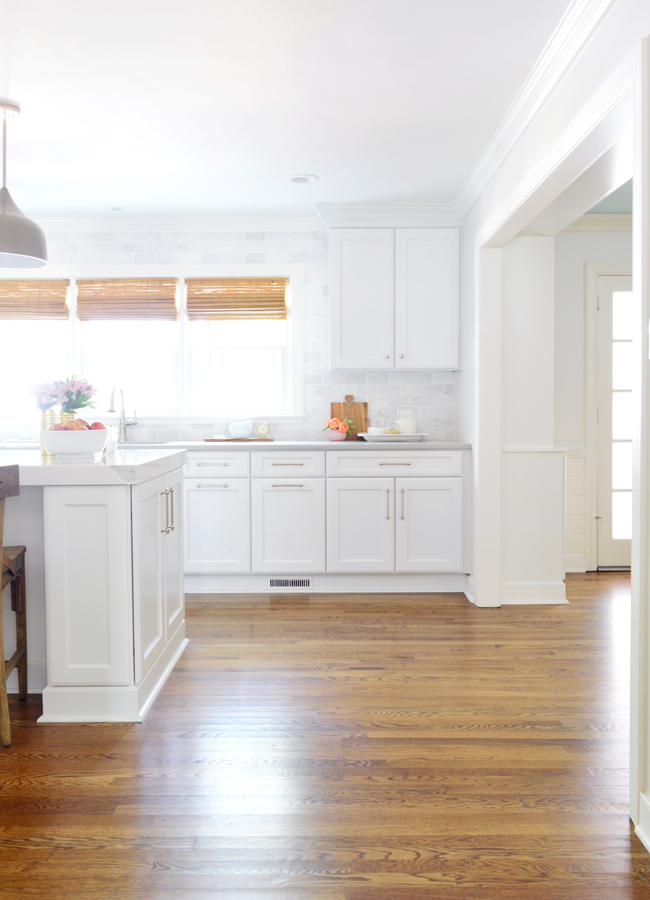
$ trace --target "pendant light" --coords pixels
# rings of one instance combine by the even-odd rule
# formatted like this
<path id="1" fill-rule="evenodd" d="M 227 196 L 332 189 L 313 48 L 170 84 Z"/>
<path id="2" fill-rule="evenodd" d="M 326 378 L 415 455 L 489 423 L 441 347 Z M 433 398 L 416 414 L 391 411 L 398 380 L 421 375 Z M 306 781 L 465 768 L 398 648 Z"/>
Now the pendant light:
<path id="1" fill-rule="evenodd" d="M 7 116 L 20 113 L 20 107 L 12 101 L 0 100 L 0 108 L 2 112 L 2 187 L 0 191 L 0 268 L 34 268 L 47 266 L 47 252 L 45 236 L 41 228 L 26 216 L 14 203 L 6 186 L 6 138 Z"/>

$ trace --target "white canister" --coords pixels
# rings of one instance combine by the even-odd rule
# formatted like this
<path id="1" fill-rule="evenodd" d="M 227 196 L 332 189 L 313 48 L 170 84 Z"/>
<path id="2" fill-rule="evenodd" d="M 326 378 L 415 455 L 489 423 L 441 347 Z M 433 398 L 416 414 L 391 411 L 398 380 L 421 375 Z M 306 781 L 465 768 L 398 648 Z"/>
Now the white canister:
<path id="1" fill-rule="evenodd" d="M 396 412 L 396 418 L 400 433 L 405 434 L 417 434 L 417 429 L 416 410 L 413 408 L 399 408 Z"/>

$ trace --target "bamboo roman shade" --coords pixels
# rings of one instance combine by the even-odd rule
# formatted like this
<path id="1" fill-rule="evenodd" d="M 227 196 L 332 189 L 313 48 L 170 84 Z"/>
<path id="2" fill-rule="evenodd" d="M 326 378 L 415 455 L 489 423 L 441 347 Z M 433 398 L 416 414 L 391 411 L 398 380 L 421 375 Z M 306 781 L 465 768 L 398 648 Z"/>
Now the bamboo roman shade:
<path id="1" fill-rule="evenodd" d="M 287 319 L 286 292 L 287 278 L 262 278 L 195 278 L 186 280 L 187 294 L 187 310 L 189 320 L 260 319 Z"/>
<path id="2" fill-rule="evenodd" d="M 69 288 L 69 280 L 32 280 L 0 280 L 0 319 L 38 320 L 51 319 L 68 320 L 69 310 L 67 302 Z"/>
<path id="3" fill-rule="evenodd" d="M 178 320 L 176 300 L 178 280 L 173 278 L 134 278 L 132 279 L 82 279 L 77 281 L 77 313 L 79 321 L 141 319 Z"/>

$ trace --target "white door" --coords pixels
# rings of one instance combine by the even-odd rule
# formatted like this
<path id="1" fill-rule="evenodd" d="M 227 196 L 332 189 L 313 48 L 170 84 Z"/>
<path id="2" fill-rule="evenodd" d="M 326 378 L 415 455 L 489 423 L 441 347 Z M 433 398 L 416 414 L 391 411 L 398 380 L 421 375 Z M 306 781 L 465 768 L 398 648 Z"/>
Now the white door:
<path id="1" fill-rule="evenodd" d="M 325 495 L 324 478 L 304 479 L 278 477 L 277 479 L 253 479 L 251 508 L 252 530 L 252 571 L 256 573 L 277 573 L 284 574 L 325 572 Z"/>
<path id="2" fill-rule="evenodd" d="M 163 607 L 163 587 L 162 580 L 163 558 L 163 541 L 166 525 L 166 495 L 162 477 L 132 487 L 133 569 L 135 652 L 135 672 L 136 684 L 141 681 L 162 651 L 165 641 L 165 611 Z"/>
<path id="3" fill-rule="evenodd" d="M 632 526 L 632 455 L 633 421 L 632 393 L 634 374 L 633 346 L 635 317 L 633 308 L 632 281 L 631 276 L 598 276 L 598 335 L 597 356 L 598 434 L 597 563 L 599 568 L 630 567 Z"/>
<path id="4" fill-rule="evenodd" d="M 327 572 L 340 572 L 361 573 L 394 571 L 395 547 L 394 515 L 395 505 L 395 483 L 393 478 L 327 478 Z"/>
<path id="5" fill-rule="evenodd" d="M 169 506 L 169 532 L 163 536 L 163 581 L 166 635 L 164 640 L 169 640 L 184 619 L 185 600 L 184 587 L 183 554 L 184 511 L 183 496 L 183 470 L 180 469 L 163 477 L 163 488 L 169 491 L 166 499 Z"/>
<path id="6" fill-rule="evenodd" d="M 330 234 L 331 280 L 330 289 L 330 368 L 335 369 L 394 368 L 394 229 L 339 229 L 333 228 Z"/>
<path id="7" fill-rule="evenodd" d="M 396 510 L 396 572 L 463 572 L 463 487 L 461 478 L 430 478 L 397 478 L 395 482 Z"/>
<path id="8" fill-rule="evenodd" d="M 244 478 L 192 478 L 185 481 L 185 572 L 190 573 L 250 573 L 250 481 Z"/>
<path id="9" fill-rule="evenodd" d="M 395 249 L 395 351 L 397 368 L 457 368 L 459 364 L 459 229 L 405 228 L 396 230 Z"/>

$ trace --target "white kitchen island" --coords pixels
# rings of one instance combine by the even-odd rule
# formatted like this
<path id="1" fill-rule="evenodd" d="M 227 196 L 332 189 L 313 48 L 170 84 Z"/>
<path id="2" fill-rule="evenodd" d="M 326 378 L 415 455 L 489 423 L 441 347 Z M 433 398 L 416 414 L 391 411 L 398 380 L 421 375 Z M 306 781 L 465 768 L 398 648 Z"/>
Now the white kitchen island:
<path id="1" fill-rule="evenodd" d="M 6 502 L 5 543 L 27 545 L 28 628 L 31 690 L 43 689 L 43 722 L 118 721 L 141 721 L 188 643 L 185 636 L 183 569 L 183 521 L 182 490 L 185 453 L 179 449 L 121 451 L 105 459 L 68 462 L 42 457 L 39 450 L 0 450 L 0 465 L 19 464 L 21 495 Z M 13 637 L 7 627 L 7 646 Z"/>

